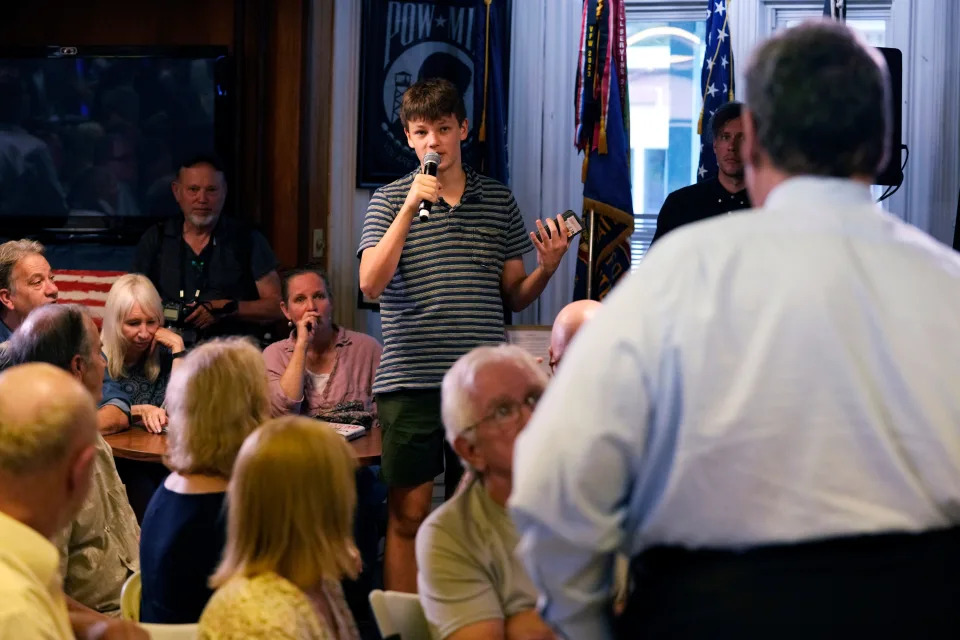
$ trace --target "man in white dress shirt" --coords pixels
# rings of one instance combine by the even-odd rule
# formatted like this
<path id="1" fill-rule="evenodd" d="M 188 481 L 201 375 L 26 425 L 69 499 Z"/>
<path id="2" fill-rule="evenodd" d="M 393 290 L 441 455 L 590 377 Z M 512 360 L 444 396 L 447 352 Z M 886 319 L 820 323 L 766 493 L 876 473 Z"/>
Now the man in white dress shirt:
<path id="1" fill-rule="evenodd" d="M 883 59 L 841 24 L 812 22 L 782 32 L 758 46 L 747 68 L 744 153 L 748 191 L 758 209 L 693 224 L 667 236 L 651 251 L 635 274 L 620 284 L 580 335 L 516 445 L 511 512 L 521 537 L 518 551 L 541 594 L 541 615 L 566 638 L 612 638 L 614 623 L 607 614 L 614 553 L 620 551 L 635 559 L 630 634 L 681 637 L 935 636 L 958 628 L 960 488 L 960 256 L 920 231 L 885 213 L 872 202 L 868 185 L 888 154 L 889 82 Z"/>

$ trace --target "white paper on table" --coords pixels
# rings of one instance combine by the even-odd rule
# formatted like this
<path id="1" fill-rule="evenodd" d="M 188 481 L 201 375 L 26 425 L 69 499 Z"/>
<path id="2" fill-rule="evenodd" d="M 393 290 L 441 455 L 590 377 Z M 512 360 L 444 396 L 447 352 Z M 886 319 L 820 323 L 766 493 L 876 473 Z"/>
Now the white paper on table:
<path id="1" fill-rule="evenodd" d="M 361 437 L 366 434 L 366 428 L 361 425 L 344 424 L 338 423 L 324 422 L 327 424 L 348 441 Z"/>
<path id="2" fill-rule="evenodd" d="M 549 353 L 551 326 L 541 325 L 515 325 L 506 327 L 506 334 L 507 342 L 520 347 L 532 354 L 536 358 L 542 359 L 540 365 L 547 375 L 552 375 L 549 365 Z"/>

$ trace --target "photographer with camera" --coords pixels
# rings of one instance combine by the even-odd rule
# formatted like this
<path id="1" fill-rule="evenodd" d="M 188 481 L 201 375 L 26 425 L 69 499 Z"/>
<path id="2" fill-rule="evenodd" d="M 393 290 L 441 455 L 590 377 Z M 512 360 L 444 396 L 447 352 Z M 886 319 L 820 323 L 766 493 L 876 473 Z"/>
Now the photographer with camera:
<path id="1" fill-rule="evenodd" d="M 157 289 L 164 303 L 164 315 L 169 326 L 179 329 L 187 345 L 213 336 L 234 335 L 260 336 L 268 326 L 283 319 L 280 309 L 280 283 L 276 268 L 277 261 L 265 238 L 241 222 L 221 214 L 227 193 L 227 187 L 221 164 L 214 156 L 195 156 L 181 166 L 172 185 L 174 196 L 184 216 L 167 220 L 148 230 L 138 244 L 133 271 L 145 274 Z"/>
<path id="2" fill-rule="evenodd" d="M 110 289 L 105 306 L 102 340 L 109 373 L 131 399 L 131 421 L 140 422 L 149 432 L 160 433 L 167 424 L 167 417 L 164 405 L 167 384 L 172 370 L 186 353 L 183 340 L 180 335 L 163 327 L 163 310 L 159 295 L 149 279 L 140 274 L 126 274 L 118 279 Z"/>

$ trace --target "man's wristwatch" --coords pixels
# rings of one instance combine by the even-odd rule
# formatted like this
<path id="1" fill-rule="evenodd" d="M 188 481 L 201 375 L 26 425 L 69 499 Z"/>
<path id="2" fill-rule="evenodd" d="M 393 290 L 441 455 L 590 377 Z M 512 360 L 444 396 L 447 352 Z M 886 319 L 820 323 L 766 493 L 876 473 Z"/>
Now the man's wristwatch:
<path id="1" fill-rule="evenodd" d="M 187 355 L 187 351 L 188 350 L 184 349 L 182 350 L 172 354 L 172 359 L 176 359 L 184 357 Z"/>

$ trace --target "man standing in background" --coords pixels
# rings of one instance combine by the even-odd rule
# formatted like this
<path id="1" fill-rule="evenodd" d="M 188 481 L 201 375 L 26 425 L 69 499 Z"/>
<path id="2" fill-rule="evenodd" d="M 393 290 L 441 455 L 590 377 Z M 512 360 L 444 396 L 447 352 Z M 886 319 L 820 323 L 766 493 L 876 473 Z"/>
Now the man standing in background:
<path id="1" fill-rule="evenodd" d="M 733 101 L 725 103 L 717 109 L 711 120 L 712 143 L 718 166 L 717 176 L 677 190 L 668 195 L 657 218 L 657 228 L 651 243 L 655 243 L 666 233 L 683 225 L 726 213 L 751 207 L 744 180 L 744 163 L 741 154 L 741 145 L 743 140 L 742 103 Z"/>

